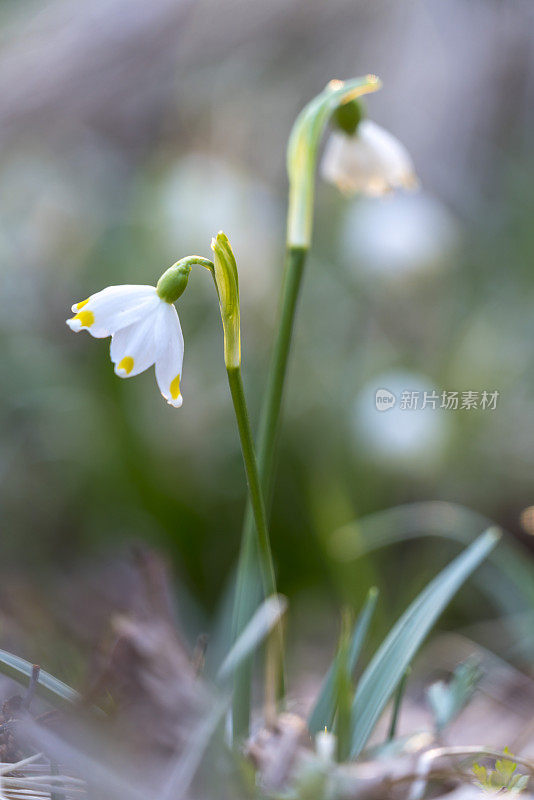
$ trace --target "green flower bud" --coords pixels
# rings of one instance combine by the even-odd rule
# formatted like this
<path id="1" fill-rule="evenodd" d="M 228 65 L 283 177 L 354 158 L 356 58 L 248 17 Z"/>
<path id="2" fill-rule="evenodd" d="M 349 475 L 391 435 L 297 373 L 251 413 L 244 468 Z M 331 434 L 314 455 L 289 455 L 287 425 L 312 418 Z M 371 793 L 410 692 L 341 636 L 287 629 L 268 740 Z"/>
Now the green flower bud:
<path id="1" fill-rule="evenodd" d="M 212 241 L 211 246 L 214 253 L 214 266 L 213 275 L 218 295 L 224 335 L 224 354 L 226 367 L 239 367 L 241 360 L 240 325 L 240 313 L 238 275 L 236 261 L 228 239 L 221 230 Z"/>
<path id="2" fill-rule="evenodd" d="M 365 109 L 365 104 L 360 100 L 354 99 L 337 107 L 332 117 L 332 123 L 338 128 L 348 135 L 353 136 L 356 132 L 358 126 L 362 119 L 366 116 Z"/>
<path id="3" fill-rule="evenodd" d="M 156 286 L 157 292 L 161 299 L 169 303 L 174 303 L 183 293 L 186 289 L 192 266 L 198 264 L 213 272 L 213 263 L 208 259 L 196 255 L 192 255 L 181 259 L 164 272 L 160 278 Z"/>
<path id="4" fill-rule="evenodd" d="M 183 261 L 178 261 L 163 273 L 158 282 L 156 287 L 159 297 L 168 303 L 174 303 L 183 293 L 187 286 L 190 273 L 192 268 L 190 263 L 183 263 Z"/>

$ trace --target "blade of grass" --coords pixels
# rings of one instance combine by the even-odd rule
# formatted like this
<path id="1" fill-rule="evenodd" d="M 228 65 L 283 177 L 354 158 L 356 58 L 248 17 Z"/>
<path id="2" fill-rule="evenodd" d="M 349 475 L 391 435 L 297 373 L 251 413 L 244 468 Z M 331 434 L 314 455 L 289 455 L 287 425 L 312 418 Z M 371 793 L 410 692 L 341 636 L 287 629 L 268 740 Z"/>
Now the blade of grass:
<path id="1" fill-rule="evenodd" d="M 422 642 L 446 606 L 463 583 L 494 547 L 501 535 L 496 529 L 490 529 L 478 539 L 430 582 L 399 619 L 381 645 L 363 674 L 358 684 L 352 710 L 351 731 L 352 741 L 351 756 L 356 757 L 361 753 L 375 725 Z"/>
<path id="2" fill-rule="evenodd" d="M 350 663 L 351 638 L 350 631 L 351 626 L 350 613 L 347 609 L 343 616 L 339 650 L 336 662 L 335 687 L 336 707 L 335 731 L 337 739 L 337 761 L 341 763 L 347 759 L 350 748 L 350 732 L 351 710 L 354 693 Z"/>
<path id="3" fill-rule="evenodd" d="M 336 699 L 335 682 L 338 656 L 336 656 L 323 681 L 318 698 L 308 720 L 308 729 L 312 736 L 325 728 L 331 729 L 336 711 Z M 370 623 L 376 606 L 379 591 L 373 586 L 369 591 L 361 612 L 355 624 L 352 635 L 349 653 L 349 670 L 352 675 L 354 671 L 363 645 L 366 638 Z"/>
<path id="4" fill-rule="evenodd" d="M 394 700 L 390 725 L 387 738 L 387 741 L 391 742 L 395 739 L 397 731 L 398 722 L 400 714 L 400 710 L 405 692 L 407 683 L 411 669 L 408 667 L 404 673 L 396 690 Z"/>
<path id="5" fill-rule="evenodd" d="M 223 683 L 232 676 L 237 667 L 247 659 L 279 621 L 287 607 L 287 600 L 282 595 L 274 595 L 264 601 L 240 635 L 227 655 L 217 673 L 217 683 Z"/>
<path id="6" fill-rule="evenodd" d="M 53 704 L 65 705 L 69 706 L 80 702 L 80 695 L 73 689 L 58 679 L 41 669 L 35 684 L 35 692 Z M 34 665 L 22 658 L 4 650 L 0 650 L 0 672 L 27 687 L 29 681 L 34 673 Z"/>

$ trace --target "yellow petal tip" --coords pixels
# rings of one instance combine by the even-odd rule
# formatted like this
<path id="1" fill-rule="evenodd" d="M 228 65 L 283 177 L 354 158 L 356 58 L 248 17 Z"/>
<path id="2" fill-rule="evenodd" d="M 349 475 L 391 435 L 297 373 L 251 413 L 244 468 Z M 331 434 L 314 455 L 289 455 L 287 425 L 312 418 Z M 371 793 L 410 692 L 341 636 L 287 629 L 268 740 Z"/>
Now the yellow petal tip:
<path id="1" fill-rule="evenodd" d="M 178 374 L 170 383 L 170 390 L 171 397 L 174 401 L 179 397 L 180 393 L 180 375 Z"/>
<path id="2" fill-rule="evenodd" d="M 88 328 L 92 326 L 95 319 L 94 315 L 92 311 L 81 311 L 74 316 L 74 317 L 67 321 L 67 323 L 72 330 L 78 330 L 84 327 Z"/>
<path id="3" fill-rule="evenodd" d="M 120 360 L 117 366 L 117 373 L 122 376 L 126 376 L 130 374 L 134 366 L 134 359 L 130 356 L 126 356 Z"/>

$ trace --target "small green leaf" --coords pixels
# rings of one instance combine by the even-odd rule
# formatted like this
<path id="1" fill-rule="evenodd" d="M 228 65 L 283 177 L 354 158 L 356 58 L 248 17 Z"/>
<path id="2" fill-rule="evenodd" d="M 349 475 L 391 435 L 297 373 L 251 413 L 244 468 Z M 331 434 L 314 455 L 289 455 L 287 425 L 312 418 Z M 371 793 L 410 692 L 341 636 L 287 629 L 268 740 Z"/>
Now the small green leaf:
<path id="1" fill-rule="evenodd" d="M 517 767 L 517 763 L 509 760 L 497 760 L 495 766 L 496 770 L 502 777 L 503 785 L 507 785 L 511 778 Z"/>
<path id="2" fill-rule="evenodd" d="M 511 759 L 515 758 L 507 747 L 503 752 L 511 757 L 510 760 L 502 757 L 495 760 L 495 769 L 490 772 L 484 767 L 476 763 L 472 765 L 472 770 L 473 774 L 478 780 L 474 782 L 482 789 L 492 794 L 496 792 L 501 793 L 508 792 L 514 794 L 518 794 L 526 788 L 529 780 L 529 775 L 514 774 L 517 767 L 517 763 Z"/>

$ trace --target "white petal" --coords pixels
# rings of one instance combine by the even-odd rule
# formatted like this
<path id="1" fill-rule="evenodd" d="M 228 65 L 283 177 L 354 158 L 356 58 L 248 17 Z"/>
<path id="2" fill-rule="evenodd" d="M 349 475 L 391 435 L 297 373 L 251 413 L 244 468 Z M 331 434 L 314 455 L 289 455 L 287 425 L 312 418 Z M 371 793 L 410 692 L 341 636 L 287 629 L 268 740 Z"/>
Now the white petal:
<path id="1" fill-rule="evenodd" d="M 363 120 L 359 126 L 359 139 L 374 151 L 376 159 L 380 164 L 380 170 L 385 181 L 391 189 L 400 187 L 408 189 L 415 188 L 418 183 L 413 162 L 406 148 L 399 140 L 386 130 L 370 120 Z"/>
<path id="2" fill-rule="evenodd" d="M 174 305 L 165 303 L 159 312 L 157 331 L 157 339 L 158 353 L 155 367 L 157 383 L 162 394 L 169 404 L 179 408 L 183 401 L 180 391 L 180 384 L 184 351 L 184 340 L 178 316 Z"/>
<path id="3" fill-rule="evenodd" d="M 91 296 L 86 300 L 73 306 L 73 311 L 77 312 L 73 318 L 67 321 L 67 325 L 74 331 L 87 330 L 95 337 L 100 338 L 108 336 L 142 318 L 160 302 L 155 287 L 150 286 L 124 285 L 122 286 L 111 286 Z"/>
<path id="4" fill-rule="evenodd" d="M 384 129 L 369 120 L 362 120 L 355 136 L 348 136 L 342 133 L 333 133 L 327 143 L 321 165 L 322 176 L 348 194 L 359 193 L 370 196 L 379 196 L 398 188 L 413 189 L 418 185 L 412 161 L 407 151 L 399 141 Z"/>
<path id="5" fill-rule="evenodd" d="M 121 377 L 132 377 L 141 373 L 153 364 L 156 360 L 158 353 L 157 332 L 160 309 L 164 301 L 158 300 L 158 304 L 151 308 L 142 318 L 119 330 L 113 334 L 110 349 L 111 360 L 115 365 L 115 373 Z"/>
<path id="6" fill-rule="evenodd" d="M 363 193 L 376 168 L 373 153 L 369 154 L 367 148 L 362 146 L 357 136 L 351 137 L 337 132 L 331 135 L 327 142 L 321 164 L 321 174 L 325 180 L 335 185 L 343 192 L 349 194 Z"/>

